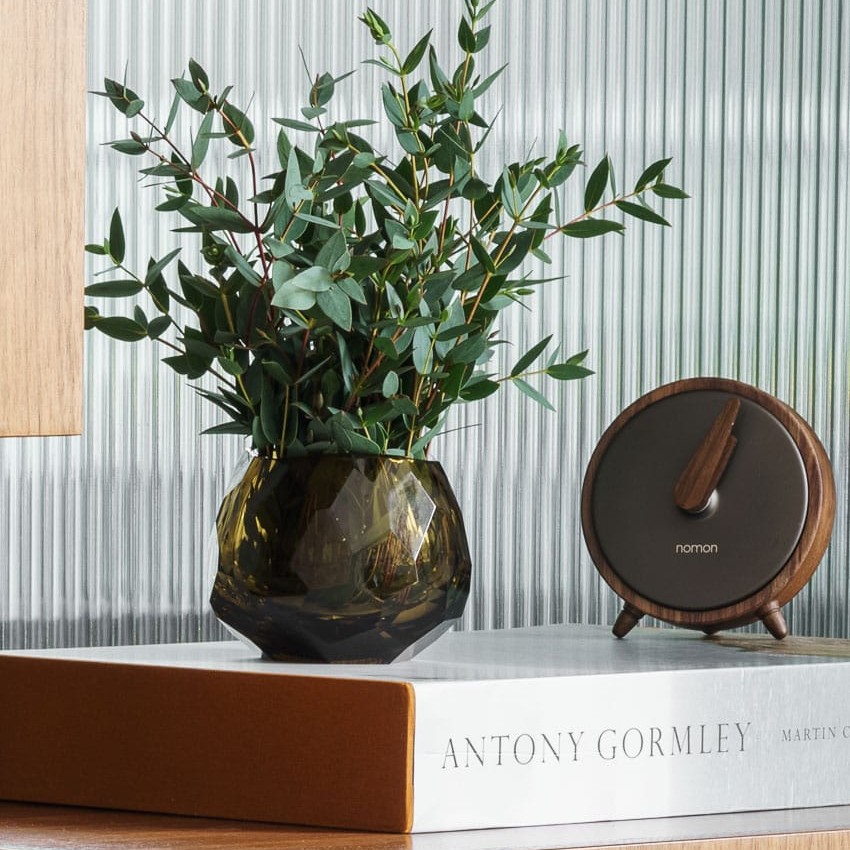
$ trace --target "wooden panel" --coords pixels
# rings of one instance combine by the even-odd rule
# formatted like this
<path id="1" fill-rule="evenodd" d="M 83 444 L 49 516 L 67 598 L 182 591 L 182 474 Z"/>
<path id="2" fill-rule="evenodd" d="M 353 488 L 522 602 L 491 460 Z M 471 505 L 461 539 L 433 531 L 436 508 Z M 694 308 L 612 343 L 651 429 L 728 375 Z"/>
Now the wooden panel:
<path id="1" fill-rule="evenodd" d="M 85 42 L 85 0 L 0 0 L 0 178 L 3 188 L 0 204 L 0 436 L 80 433 L 82 425 L 82 317 L 84 188 Z"/>
<path id="2" fill-rule="evenodd" d="M 523 830 L 521 839 L 514 830 L 491 830 L 468 833 L 443 834 L 439 843 L 431 836 L 402 835 L 315 829 L 264 824 L 6 803 L 0 803 L 0 844 L 10 850 L 116 850 L 203 850 L 411 850 L 439 846 L 461 850 L 505 848 L 552 850 L 569 847 L 581 850 L 571 842 L 560 843 L 534 838 L 534 830 Z M 594 846 L 599 850 L 766 850 L 846 850 L 850 845 L 850 830 L 842 830 L 748 837 Z"/>

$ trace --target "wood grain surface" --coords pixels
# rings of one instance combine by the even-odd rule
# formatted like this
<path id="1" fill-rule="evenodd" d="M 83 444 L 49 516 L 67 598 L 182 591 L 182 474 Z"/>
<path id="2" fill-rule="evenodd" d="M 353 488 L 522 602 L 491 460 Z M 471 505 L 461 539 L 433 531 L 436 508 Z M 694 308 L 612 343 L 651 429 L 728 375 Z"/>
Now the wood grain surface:
<path id="1" fill-rule="evenodd" d="M 80 433 L 82 425 L 83 250 L 85 137 L 85 0 L 0 0 L 0 171 L 3 189 L 0 209 L 0 436 Z"/>
<path id="2" fill-rule="evenodd" d="M 0 849 L 5 850 L 148 850 L 267 850 L 417 850 L 419 836 L 316 829 L 241 822 L 8 803 L 0 803 Z M 605 845 L 603 850 L 772 850 L 846 850 L 850 845 L 850 828 L 819 832 L 652 843 Z M 443 834 L 441 847 L 459 850 L 482 848 L 489 850 L 511 850 L 519 846 L 539 850 L 590 850 L 569 844 L 538 841 L 527 835 L 518 843 L 513 830 L 489 830 L 475 833 Z"/>

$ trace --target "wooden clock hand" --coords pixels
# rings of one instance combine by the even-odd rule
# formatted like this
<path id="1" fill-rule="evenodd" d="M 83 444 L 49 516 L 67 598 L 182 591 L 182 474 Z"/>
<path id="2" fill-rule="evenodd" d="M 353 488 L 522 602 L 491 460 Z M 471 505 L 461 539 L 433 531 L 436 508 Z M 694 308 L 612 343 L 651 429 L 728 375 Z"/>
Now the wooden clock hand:
<path id="1" fill-rule="evenodd" d="M 705 510 L 715 489 L 727 466 L 737 443 L 736 439 L 731 432 L 740 408 L 740 399 L 733 397 L 726 404 L 715 420 L 675 484 L 673 492 L 675 502 L 677 506 L 688 513 L 697 514 Z"/>

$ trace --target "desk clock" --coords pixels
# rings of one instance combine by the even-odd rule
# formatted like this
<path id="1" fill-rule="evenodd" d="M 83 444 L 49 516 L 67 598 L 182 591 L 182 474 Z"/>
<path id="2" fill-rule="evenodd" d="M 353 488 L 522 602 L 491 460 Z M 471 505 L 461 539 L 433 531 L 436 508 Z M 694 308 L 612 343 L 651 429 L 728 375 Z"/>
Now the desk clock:
<path id="1" fill-rule="evenodd" d="M 781 608 L 803 588 L 820 562 L 831 536 L 835 506 L 834 482 L 827 454 L 812 429 L 794 410 L 776 398 L 750 385 L 721 378 L 695 378 L 664 385 L 637 400 L 620 414 L 601 437 L 588 466 L 582 492 L 582 525 L 587 546 L 600 574 L 625 603 L 612 631 L 623 638 L 645 614 L 673 624 L 710 633 L 760 620 L 776 639 L 784 638 L 788 631 Z"/>

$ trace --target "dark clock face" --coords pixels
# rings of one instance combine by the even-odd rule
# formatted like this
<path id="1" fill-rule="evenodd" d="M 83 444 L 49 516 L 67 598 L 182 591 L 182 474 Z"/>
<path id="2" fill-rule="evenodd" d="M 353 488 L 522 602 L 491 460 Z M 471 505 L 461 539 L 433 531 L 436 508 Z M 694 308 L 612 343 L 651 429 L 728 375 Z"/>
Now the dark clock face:
<path id="1" fill-rule="evenodd" d="M 785 565 L 800 540 L 808 509 L 808 485 L 801 451 L 783 423 L 757 402 L 721 390 L 693 390 L 670 395 L 645 407 L 623 423 L 607 447 L 595 473 L 589 508 L 594 535 L 607 563 L 622 582 L 647 599 L 668 608 L 697 611 L 720 608 L 751 596 L 770 582 Z M 717 462 L 718 479 L 704 489 L 708 502 L 684 509 L 673 493 L 696 454 L 715 439 L 709 435 L 734 404 L 734 422 L 729 426 L 725 453 Z"/>

